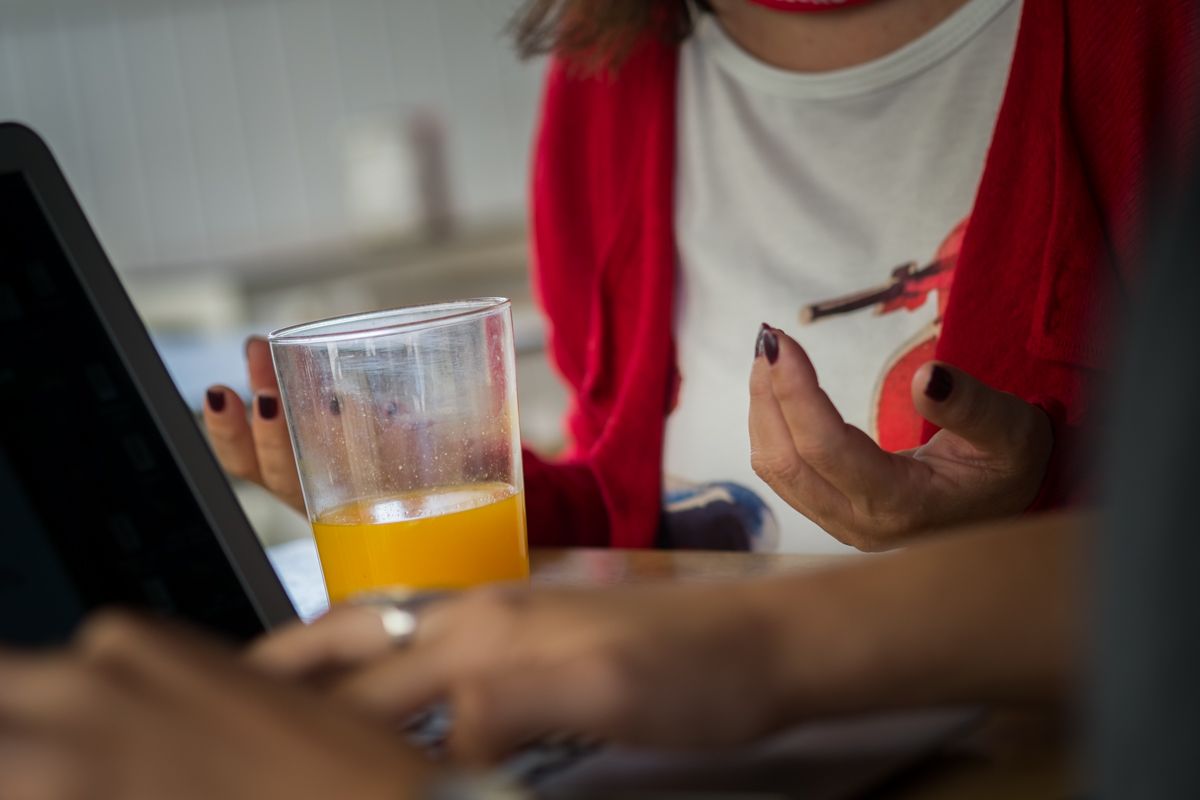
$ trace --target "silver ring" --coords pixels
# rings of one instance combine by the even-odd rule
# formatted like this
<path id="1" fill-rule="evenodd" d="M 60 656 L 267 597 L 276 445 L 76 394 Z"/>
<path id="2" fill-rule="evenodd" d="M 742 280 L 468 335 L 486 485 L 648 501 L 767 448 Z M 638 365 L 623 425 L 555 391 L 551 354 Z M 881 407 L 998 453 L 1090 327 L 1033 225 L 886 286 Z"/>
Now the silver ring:
<path id="1" fill-rule="evenodd" d="M 350 601 L 354 605 L 369 610 L 377 615 L 392 647 L 401 648 L 408 646 L 416 636 L 419 623 L 419 614 L 425 607 L 445 597 L 446 592 L 387 592 L 361 595 Z"/>
<path id="2" fill-rule="evenodd" d="M 369 607 L 378 614 L 380 621 L 392 647 L 397 648 L 407 647 L 415 636 L 418 622 L 416 613 L 411 610 L 393 605 L 374 605 Z"/>

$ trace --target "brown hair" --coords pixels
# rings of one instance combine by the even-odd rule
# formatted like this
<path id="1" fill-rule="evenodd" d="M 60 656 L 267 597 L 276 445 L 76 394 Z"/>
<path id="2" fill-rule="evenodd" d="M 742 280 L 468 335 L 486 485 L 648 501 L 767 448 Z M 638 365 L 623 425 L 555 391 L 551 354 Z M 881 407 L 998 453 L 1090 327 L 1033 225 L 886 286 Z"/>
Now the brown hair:
<path id="1" fill-rule="evenodd" d="M 510 26 L 519 52 L 524 58 L 552 52 L 588 70 L 617 66 L 642 35 L 652 34 L 669 41 L 681 41 L 691 31 L 692 17 L 688 0 L 527 0 L 514 17 Z M 708 9 L 707 0 L 698 0 L 697 7 Z"/>

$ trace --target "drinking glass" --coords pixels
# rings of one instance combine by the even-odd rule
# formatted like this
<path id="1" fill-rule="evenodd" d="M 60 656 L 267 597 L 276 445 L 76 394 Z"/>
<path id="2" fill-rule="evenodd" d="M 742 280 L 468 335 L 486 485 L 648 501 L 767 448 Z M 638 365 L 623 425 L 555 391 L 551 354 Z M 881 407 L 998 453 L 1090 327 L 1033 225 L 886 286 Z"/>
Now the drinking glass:
<path id="1" fill-rule="evenodd" d="M 393 589 L 422 590 L 451 589 L 529 576 L 511 313 L 508 299 L 486 298 L 362 314 L 314 322 L 278 330 L 269 339 L 307 511 L 314 532 L 330 602 L 338 602 L 360 592 Z"/>

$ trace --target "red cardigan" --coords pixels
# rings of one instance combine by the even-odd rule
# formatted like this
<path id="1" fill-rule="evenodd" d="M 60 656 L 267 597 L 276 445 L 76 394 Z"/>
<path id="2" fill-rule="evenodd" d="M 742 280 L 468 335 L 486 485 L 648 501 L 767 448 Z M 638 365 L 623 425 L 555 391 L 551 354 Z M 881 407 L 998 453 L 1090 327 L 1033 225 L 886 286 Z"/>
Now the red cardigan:
<path id="1" fill-rule="evenodd" d="M 1055 420 L 1059 446 L 1038 506 L 1062 502 L 1065 433 L 1083 422 L 1089 379 L 1107 361 L 1106 339 L 1127 281 L 1127 256 L 1138 232 L 1151 147 L 1163 132 L 1180 134 L 1183 115 L 1172 121 L 1196 71 L 1190 42 L 1191 4 L 1188 0 L 1106 3 L 1093 0 L 1025 0 L 1010 78 L 962 249 L 936 355 L 999 388 L 1043 405 Z M 534 285 L 549 322 L 549 350 L 573 393 L 568 422 L 573 447 L 566 461 L 554 464 L 525 453 L 530 540 L 534 545 L 653 546 L 660 516 L 664 425 L 678 388 L 672 329 L 676 253 L 673 232 L 677 47 L 648 38 L 614 74 L 581 77 L 556 61 L 550 64 L 535 155 L 532 194 Z M 714 420 L 713 425 L 743 425 L 740 420 Z M 748 360 L 755 331 L 746 331 Z"/>

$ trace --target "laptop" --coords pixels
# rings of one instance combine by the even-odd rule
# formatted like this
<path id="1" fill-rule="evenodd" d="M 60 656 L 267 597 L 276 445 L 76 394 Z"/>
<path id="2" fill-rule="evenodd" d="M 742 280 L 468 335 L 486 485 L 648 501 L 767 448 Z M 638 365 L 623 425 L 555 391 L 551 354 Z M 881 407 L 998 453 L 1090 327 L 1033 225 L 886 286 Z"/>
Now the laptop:
<path id="1" fill-rule="evenodd" d="M 176 389 L 49 149 L 32 131 L 13 123 L 0 127 L 0 415 L 0 644 L 49 645 L 65 641 L 83 617 L 100 606 L 118 605 L 179 618 L 241 642 L 296 617 L 293 607 L 191 414 Z"/>
<path id="2" fill-rule="evenodd" d="M 114 604 L 184 620 L 235 641 L 244 641 L 299 616 L 188 409 L 176 389 L 49 149 L 29 128 L 0 123 L 0 509 L 0 645 L 47 646 L 64 642 L 89 611 Z M 976 711 L 951 709 L 808 725 L 738 751 L 688 756 L 563 745 L 533 747 L 515 755 L 503 768 L 549 797 L 842 797 L 860 794 L 974 723 Z M 326 605 L 312 542 L 297 542 L 273 554 L 304 619 L 319 613 Z M 433 713 L 430 729 L 413 733 L 415 742 L 444 735 L 446 720 Z"/>

